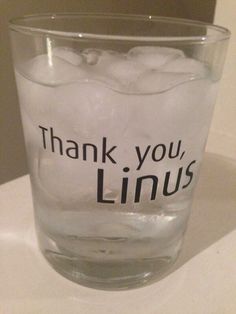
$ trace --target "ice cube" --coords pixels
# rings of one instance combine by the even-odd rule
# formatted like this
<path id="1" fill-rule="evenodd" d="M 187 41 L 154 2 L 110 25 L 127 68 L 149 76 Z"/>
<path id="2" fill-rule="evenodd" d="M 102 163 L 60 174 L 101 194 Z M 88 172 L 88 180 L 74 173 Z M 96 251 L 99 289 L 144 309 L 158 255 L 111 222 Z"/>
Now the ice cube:
<path id="1" fill-rule="evenodd" d="M 26 148 L 27 150 L 32 148 L 36 150 L 37 150 L 37 146 L 41 146 L 41 140 L 40 133 L 38 128 L 31 119 L 28 112 L 26 111 L 24 107 L 22 107 L 21 110 L 21 117 L 24 131 Z"/>
<path id="2" fill-rule="evenodd" d="M 168 72 L 185 73 L 191 73 L 198 78 L 203 78 L 207 76 L 208 72 L 208 70 L 206 66 L 202 63 L 196 60 L 189 58 L 182 57 L 174 60 L 172 60 L 166 64 L 162 67 L 162 71 Z"/>
<path id="3" fill-rule="evenodd" d="M 132 115 L 132 110 L 128 109 L 127 104 L 119 93 L 116 93 L 104 84 L 94 81 L 89 81 L 60 86 L 55 89 L 55 96 L 57 100 L 53 109 L 54 113 L 53 117 L 55 121 L 61 128 L 68 129 L 68 135 L 72 132 L 77 136 L 90 139 L 93 138 L 100 138 L 108 134 L 116 138 L 120 137 L 121 132 L 124 132 L 124 128 L 127 128 L 129 120 Z M 55 125 L 53 121 L 52 123 L 53 127 Z"/>
<path id="4" fill-rule="evenodd" d="M 152 69 L 157 69 L 172 60 L 176 59 L 180 57 L 184 57 L 184 55 L 183 51 L 177 49 L 165 47 L 160 47 L 142 46 L 138 46 L 140 47 L 135 47 L 131 49 L 128 53 L 128 57 L 133 60 L 142 64 Z"/>
<path id="5" fill-rule="evenodd" d="M 113 89 L 118 90 L 120 89 L 120 83 L 115 79 L 117 78 L 112 77 L 107 71 L 111 64 L 122 58 L 119 53 L 112 51 L 104 50 L 89 48 L 90 49 L 85 49 L 81 54 L 83 57 L 85 62 L 84 63 L 82 67 L 87 73 L 87 81 L 96 81 L 104 84 L 109 87 Z"/>
<path id="6" fill-rule="evenodd" d="M 103 53 L 103 51 L 99 49 L 98 49 L 88 48 L 90 49 L 85 49 L 82 53 L 82 54 L 85 59 L 87 64 L 90 65 L 96 65 L 98 62 L 100 57 Z"/>
<path id="7" fill-rule="evenodd" d="M 170 133 L 178 135 L 178 137 L 190 141 L 185 145 L 190 145 L 191 149 L 189 149 L 188 156 L 192 154 L 195 159 L 201 152 L 199 149 L 199 145 L 192 145 L 193 138 L 196 144 L 198 140 L 202 141 L 205 136 L 211 113 L 213 106 L 213 97 L 209 97 L 211 93 L 211 81 L 208 79 L 201 79 L 199 80 L 193 80 L 185 84 L 181 84 L 165 93 L 165 99 L 164 101 L 166 105 L 163 109 L 162 113 L 166 123 L 166 128 Z"/>
<path id="8" fill-rule="evenodd" d="M 189 81 L 193 79 L 193 75 L 190 73 L 176 73 L 162 72 L 155 70 L 150 70 L 139 77 L 139 79 L 130 87 L 131 91 L 139 93 L 157 93 L 166 91 L 176 86 L 184 83 Z"/>
<path id="9" fill-rule="evenodd" d="M 60 154 L 49 152 L 45 150 L 41 150 L 38 157 L 39 158 L 37 175 L 42 189 L 48 194 L 60 201 L 62 205 L 73 203 L 80 200 L 88 195 L 94 203 L 96 201 L 97 167 L 96 163 L 76 159 L 72 159 L 67 156 L 61 156 Z M 78 149 L 82 148 L 82 144 Z"/>
<path id="10" fill-rule="evenodd" d="M 18 94 L 21 106 L 21 112 L 27 115 L 31 121 L 32 125 L 36 127 L 39 125 L 44 125 L 50 123 L 51 112 L 53 104 L 57 102 L 54 95 L 54 88 L 52 87 L 44 86 L 31 81 L 27 79 L 19 73 L 15 72 L 18 90 Z"/>
<path id="11" fill-rule="evenodd" d="M 144 65 L 139 63 L 135 61 L 123 59 L 124 60 L 116 60 L 112 62 L 111 63 L 111 64 L 107 66 L 106 71 L 108 75 L 109 76 L 118 80 L 123 87 L 128 85 L 133 82 L 137 80 L 141 74 L 145 72 L 147 69 Z"/>
<path id="12" fill-rule="evenodd" d="M 61 47 L 56 47 L 52 49 L 52 55 L 61 59 L 68 62 L 69 63 L 73 65 L 77 66 L 81 64 L 82 64 L 83 60 L 82 56 L 77 53 L 72 49 L 68 47 L 63 47 L 59 46 Z"/>
<path id="13" fill-rule="evenodd" d="M 106 71 L 109 66 L 114 62 L 124 59 L 124 55 L 114 51 L 107 50 L 95 49 L 90 48 L 83 51 L 82 54 L 87 64 L 90 65 L 89 69 L 91 70 L 94 76 L 102 76 L 106 75 Z"/>
<path id="14" fill-rule="evenodd" d="M 89 49 L 85 51 L 87 58 L 87 62 L 94 66 L 90 68 L 91 70 L 91 78 L 105 83 L 112 88 L 117 90 L 126 91 L 126 87 L 132 82 L 136 80 L 139 76 L 141 74 L 148 68 L 143 65 L 133 60 L 129 60 L 126 55 L 117 53 L 118 52 L 106 50 L 108 51 Z"/>
<path id="15" fill-rule="evenodd" d="M 39 55 L 32 59 L 25 65 L 26 71 L 26 76 L 30 79 L 39 83 L 46 85 L 57 85 L 66 84 L 86 77 L 86 72 L 80 68 L 75 66 L 68 62 L 58 57 L 51 55 Z"/>

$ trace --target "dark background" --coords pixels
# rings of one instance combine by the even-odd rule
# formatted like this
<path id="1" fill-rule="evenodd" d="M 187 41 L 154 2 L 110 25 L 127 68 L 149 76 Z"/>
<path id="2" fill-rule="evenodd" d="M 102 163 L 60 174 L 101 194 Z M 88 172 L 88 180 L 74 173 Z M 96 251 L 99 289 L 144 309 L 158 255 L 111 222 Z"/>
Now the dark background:
<path id="1" fill-rule="evenodd" d="M 8 29 L 8 20 L 13 17 L 36 13 L 55 12 L 108 12 L 119 13 L 142 14 L 187 18 L 209 22 L 213 22 L 216 0 L 167 0 L 163 1 L 151 0 L 57 0 L 0 0 L 0 184 L 27 173 L 27 170 L 23 137 L 16 91 L 11 59 Z"/>

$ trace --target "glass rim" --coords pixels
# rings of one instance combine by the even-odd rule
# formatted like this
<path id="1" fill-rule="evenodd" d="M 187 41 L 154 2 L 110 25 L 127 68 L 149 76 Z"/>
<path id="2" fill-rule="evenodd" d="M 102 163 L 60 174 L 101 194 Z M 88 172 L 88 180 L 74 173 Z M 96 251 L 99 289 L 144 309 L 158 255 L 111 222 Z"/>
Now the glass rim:
<path id="1" fill-rule="evenodd" d="M 199 43 L 203 44 L 221 41 L 230 38 L 231 32 L 226 28 L 218 25 L 195 20 L 172 17 L 145 15 L 102 13 L 51 13 L 27 15 L 19 17 L 15 17 L 9 20 L 9 29 L 22 33 L 34 35 L 34 34 L 56 36 L 56 37 L 71 38 L 79 40 L 84 39 L 105 40 L 112 41 L 110 40 L 129 41 L 136 41 L 169 42 L 184 42 Z M 204 28 L 213 30 L 216 34 L 211 34 L 188 36 L 158 36 L 118 35 L 119 34 L 111 35 L 100 33 L 91 33 L 54 30 L 32 26 L 28 26 L 22 25 L 23 22 L 32 20 L 33 21 L 42 19 L 53 20 L 73 18 L 107 19 L 118 20 L 128 20 L 148 22 L 155 22 L 170 23 L 178 25 L 187 25 L 198 28 Z"/>

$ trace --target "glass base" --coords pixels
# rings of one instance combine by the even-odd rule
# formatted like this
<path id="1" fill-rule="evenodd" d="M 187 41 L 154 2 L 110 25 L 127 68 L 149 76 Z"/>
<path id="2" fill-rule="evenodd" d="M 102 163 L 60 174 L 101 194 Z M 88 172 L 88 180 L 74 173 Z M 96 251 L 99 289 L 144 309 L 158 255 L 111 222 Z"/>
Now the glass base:
<path id="1" fill-rule="evenodd" d="M 137 260 L 113 261 L 112 262 L 96 261 L 87 260 L 78 256 L 74 257 L 65 255 L 46 250 L 48 251 L 41 251 L 45 257 L 54 269 L 62 275 L 70 280 L 85 286 L 92 288 L 106 290 L 125 290 L 150 284 L 164 276 L 176 259 L 167 257 L 147 259 Z"/>
<path id="2" fill-rule="evenodd" d="M 150 284 L 162 278 L 170 269 L 176 260 L 182 244 L 182 239 L 171 256 L 161 256 L 149 258 L 121 259 L 107 260 L 103 259 L 87 258 L 83 256 L 74 255 L 70 252 L 60 249 L 54 241 L 44 233 L 38 231 L 38 239 L 40 248 L 42 253 L 51 266 L 59 273 L 70 280 L 82 285 L 92 288 L 106 290 L 125 290 Z"/>

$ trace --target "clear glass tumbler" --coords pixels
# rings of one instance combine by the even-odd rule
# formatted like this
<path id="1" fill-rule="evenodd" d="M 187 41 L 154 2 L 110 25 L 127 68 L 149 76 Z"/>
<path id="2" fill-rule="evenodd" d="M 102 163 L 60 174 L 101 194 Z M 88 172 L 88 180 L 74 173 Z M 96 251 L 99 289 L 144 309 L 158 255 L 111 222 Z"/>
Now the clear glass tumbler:
<path id="1" fill-rule="evenodd" d="M 125 289 L 152 282 L 161 277 L 176 259 L 180 251 L 190 212 L 191 204 L 206 141 L 230 32 L 224 28 L 199 22 L 162 17 L 95 14 L 54 14 L 15 18 L 10 23 L 13 57 L 28 159 L 35 213 L 35 223 L 40 249 L 51 265 L 61 274 L 74 281 L 90 287 L 105 289 Z"/>

